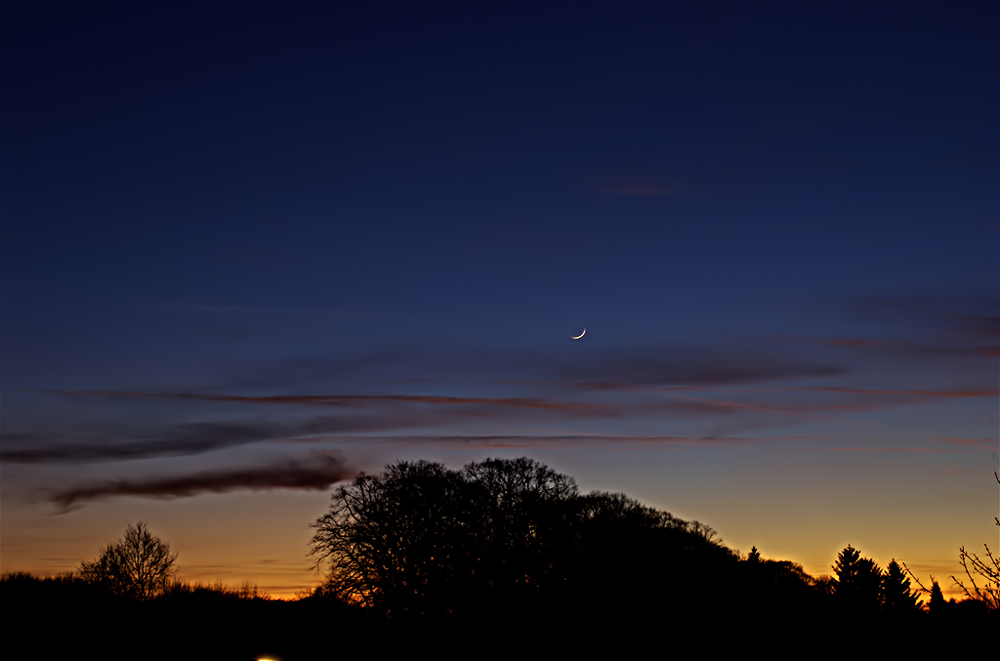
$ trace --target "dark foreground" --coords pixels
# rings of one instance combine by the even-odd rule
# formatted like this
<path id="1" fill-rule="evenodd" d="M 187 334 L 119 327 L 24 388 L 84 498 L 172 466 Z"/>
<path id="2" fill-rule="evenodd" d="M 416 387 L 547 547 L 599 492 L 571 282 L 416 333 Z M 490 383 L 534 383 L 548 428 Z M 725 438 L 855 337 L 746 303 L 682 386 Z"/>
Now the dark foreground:
<path id="1" fill-rule="evenodd" d="M 78 582 L 5 576 L 0 594 L 4 608 L 4 657 L 44 659 L 92 658 L 107 659 L 279 659 L 285 661 L 316 659 L 379 658 L 426 653 L 448 657 L 530 658 L 571 655 L 589 658 L 598 654 L 715 657 L 763 650 L 771 657 L 833 652 L 863 655 L 965 655 L 996 652 L 1000 617 L 974 602 L 960 602 L 934 614 L 923 611 L 903 617 L 848 612 L 829 595 L 779 606 L 738 588 L 682 603 L 661 599 L 654 593 L 627 603 L 595 602 L 575 594 L 573 602 L 541 599 L 534 603 L 479 605 L 478 610 L 446 616 L 385 617 L 329 599 L 313 597 L 292 601 L 241 598 L 210 590 L 189 591 L 143 602 L 103 595 Z"/>

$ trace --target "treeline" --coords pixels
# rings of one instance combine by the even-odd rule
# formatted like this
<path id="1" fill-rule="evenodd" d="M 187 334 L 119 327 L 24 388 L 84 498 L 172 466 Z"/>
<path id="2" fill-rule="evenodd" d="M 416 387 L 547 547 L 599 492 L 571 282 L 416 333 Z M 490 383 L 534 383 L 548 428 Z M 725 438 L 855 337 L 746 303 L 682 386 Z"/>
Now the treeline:
<path id="1" fill-rule="evenodd" d="M 626 622 L 719 615 L 734 605 L 725 595 L 738 594 L 755 605 L 743 613 L 744 619 L 817 615 L 829 618 L 870 618 L 915 619 L 928 614 L 919 594 L 930 592 L 932 613 L 997 611 L 997 601 L 981 590 L 960 603 L 945 603 L 936 581 L 930 591 L 912 584 L 905 568 L 894 560 L 884 569 L 849 545 L 839 554 L 831 577 L 812 578 L 796 563 L 763 559 L 755 548 L 745 557 L 724 545 L 712 528 L 644 505 L 626 495 L 601 492 L 580 493 L 574 480 L 529 458 L 477 461 L 455 471 L 431 462 L 397 462 L 378 475 L 363 475 L 335 490 L 329 512 L 317 521 L 311 550 L 326 562 L 327 580 L 316 594 L 364 606 L 392 619 L 485 617 L 534 622 L 543 613 L 546 620 Z"/>
<path id="2" fill-rule="evenodd" d="M 321 592 L 350 603 L 363 605 L 392 618 L 421 617 L 460 617 L 468 613 L 533 620 L 538 612 L 571 614 L 572 618 L 600 603 L 616 603 L 615 613 L 634 615 L 644 609 L 650 589 L 657 585 L 660 597 L 684 600 L 688 609 L 725 578 L 711 569 L 735 561 L 735 555 L 715 540 L 715 531 L 699 523 L 684 521 L 619 494 L 599 493 L 580 494 L 574 480 L 534 461 L 524 458 L 473 463 L 458 471 L 430 462 L 398 462 L 377 475 L 364 475 L 334 491 L 330 512 L 317 522 L 312 548 L 328 565 L 327 580 Z"/>
<path id="3" fill-rule="evenodd" d="M 574 480 L 528 458 L 485 460 L 454 470 L 433 462 L 397 462 L 376 475 L 363 474 L 334 490 L 329 512 L 316 521 L 311 549 L 325 571 L 325 581 L 309 595 L 291 602 L 268 600 L 249 583 L 240 588 L 180 584 L 176 579 L 176 555 L 141 523 L 71 574 L 51 580 L 11 573 L 0 580 L 3 604 L 20 604 L 21 628 L 58 647 L 59 639 L 40 634 L 49 627 L 81 634 L 109 620 L 123 640 L 157 636 L 170 642 L 150 653 L 179 653 L 183 641 L 209 636 L 213 658 L 254 658 L 246 654 L 278 653 L 283 658 L 321 658 L 324 640 L 317 632 L 337 632 L 339 650 L 364 649 L 360 640 L 377 639 L 390 646 L 437 632 L 452 641 L 470 640 L 503 630 L 539 640 L 559 640 L 582 653 L 593 641 L 642 640 L 705 629 L 726 632 L 724 640 L 794 647 L 812 644 L 832 626 L 839 632 L 835 646 L 864 634 L 889 646 L 897 634 L 940 634 L 942 642 L 959 630 L 1000 624 L 995 575 L 976 576 L 968 600 L 946 602 L 936 581 L 929 589 L 912 584 L 906 568 L 894 560 L 884 569 L 849 545 L 838 554 L 831 576 L 812 578 L 796 563 L 762 558 L 754 547 L 746 557 L 724 545 L 712 528 L 644 505 L 622 493 L 580 492 Z M 506 638 L 494 641 L 498 649 L 513 642 Z"/>

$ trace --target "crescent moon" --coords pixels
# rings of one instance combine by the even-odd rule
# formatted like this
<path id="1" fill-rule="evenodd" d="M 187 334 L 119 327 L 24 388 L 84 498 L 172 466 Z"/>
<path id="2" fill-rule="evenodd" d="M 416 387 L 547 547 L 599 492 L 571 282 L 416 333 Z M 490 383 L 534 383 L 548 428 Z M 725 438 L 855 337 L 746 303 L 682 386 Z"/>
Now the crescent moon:
<path id="1" fill-rule="evenodd" d="M 584 336 L 586 332 L 586 328 L 584 328 L 584 330 L 577 336 L 571 336 L 571 339 L 575 340 L 579 340 L 580 339 Z"/>

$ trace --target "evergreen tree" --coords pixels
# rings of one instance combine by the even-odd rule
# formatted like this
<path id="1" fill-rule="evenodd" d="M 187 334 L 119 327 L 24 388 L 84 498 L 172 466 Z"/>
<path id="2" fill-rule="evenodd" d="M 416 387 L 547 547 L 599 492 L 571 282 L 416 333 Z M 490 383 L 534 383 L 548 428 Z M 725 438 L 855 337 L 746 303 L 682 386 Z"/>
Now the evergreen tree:
<path id="1" fill-rule="evenodd" d="M 849 545 L 839 554 L 837 562 L 832 566 L 837 578 L 835 593 L 842 606 L 856 614 L 871 615 L 881 610 L 882 596 L 882 571 L 872 559 L 861 557 L 859 551 Z"/>
<path id="2" fill-rule="evenodd" d="M 842 592 L 854 583 L 858 569 L 857 564 L 860 559 L 860 552 L 849 545 L 841 551 L 836 562 L 832 567 L 838 582 L 838 591 Z"/>
<path id="3" fill-rule="evenodd" d="M 938 582 L 932 578 L 932 585 L 930 593 L 930 598 L 928 607 L 931 614 L 939 615 L 943 613 L 947 603 L 944 598 L 943 593 Z"/>
<path id="4" fill-rule="evenodd" d="M 910 580 L 906 576 L 901 566 L 893 559 L 889 564 L 882 580 L 883 602 L 883 612 L 892 615 L 906 615 L 914 613 L 919 610 L 918 596 L 911 588 Z"/>

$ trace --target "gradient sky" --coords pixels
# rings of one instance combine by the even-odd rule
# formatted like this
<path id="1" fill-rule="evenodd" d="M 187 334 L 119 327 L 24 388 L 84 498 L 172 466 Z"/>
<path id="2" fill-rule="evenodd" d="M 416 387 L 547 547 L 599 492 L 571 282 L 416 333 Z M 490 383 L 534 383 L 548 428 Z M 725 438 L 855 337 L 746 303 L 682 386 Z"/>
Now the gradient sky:
<path id="1" fill-rule="evenodd" d="M 345 3 L 5 2 L 0 7 L 0 229 L 2 570 L 49 574 L 72 569 L 140 519 L 177 551 L 183 579 L 255 583 L 282 597 L 318 583 L 308 552 L 311 524 L 326 511 L 333 484 L 399 459 L 431 459 L 455 467 L 491 456 L 530 456 L 576 478 L 581 488 L 621 491 L 675 515 L 708 523 L 733 548 L 800 562 L 814 576 L 825 573 L 847 543 L 884 566 L 894 557 L 948 589 L 960 549 L 997 544 L 1000 359 L 1000 7 L 996 2 L 471 2 Z"/>

